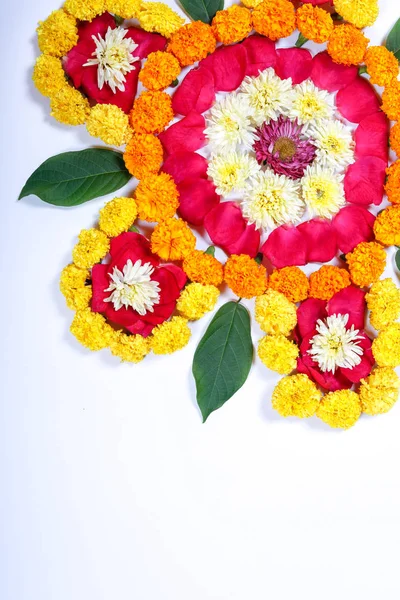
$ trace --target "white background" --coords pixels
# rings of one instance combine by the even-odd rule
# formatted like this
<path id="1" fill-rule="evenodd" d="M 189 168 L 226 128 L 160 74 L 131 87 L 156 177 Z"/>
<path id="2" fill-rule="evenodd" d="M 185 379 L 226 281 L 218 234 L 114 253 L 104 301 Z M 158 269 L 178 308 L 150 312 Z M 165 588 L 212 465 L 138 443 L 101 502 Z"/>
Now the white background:
<path id="1" fill-rule="evenodd" d="M 93 224 L 104 198 L 70 210 L 51 207 L 32 197 L 19 202 L 15 201 L 27 177 L 45 158 L 63 151 L 83 148 L 95 143 L 82 128 L 62 127 L 49 117 L 48 102 L 35 91 L 29 77 L 36 54 L 35 25 L 57 7 L 54 0 L 22 0 L 6 4 L 3 0 L 0 43 L 2 141 L 1 146 L 1 314 L 0 338 L 2 347 L 0 440 L 1 450 L 1 552 L 0 597 L 4 600 L 284 600 L 300 599 L 315 600 L 397 600 L 400 596 L 399 560 L 400 450 L 400 404 L 386 417 L 364 418 L 349 432 L 332 431 L 315 418 L 307 421 L 282 419 L 270 409 L 270 394 L 279 376 L 273 376 L 256 360 L 246 386 L 203 426 L 195 401 L 195 390 L 191 375 L 191 360 L 197 343 L 208 322 L 207 317 L 193 327 L 193 340 L 183 352 L 167 358 L 148 357 L 141 365 L 122 365 L 106 351 L 96 354 L 81 348 L 68 332 L 72 316 L 58 290 L 59 272 L 68 261 L 78 231 Z M 399 15 L 392 0 L 381 0 L 381 16 L 369 36 L 379 45 Z M 254 328 L 255 340 L 261 332 Z"/>

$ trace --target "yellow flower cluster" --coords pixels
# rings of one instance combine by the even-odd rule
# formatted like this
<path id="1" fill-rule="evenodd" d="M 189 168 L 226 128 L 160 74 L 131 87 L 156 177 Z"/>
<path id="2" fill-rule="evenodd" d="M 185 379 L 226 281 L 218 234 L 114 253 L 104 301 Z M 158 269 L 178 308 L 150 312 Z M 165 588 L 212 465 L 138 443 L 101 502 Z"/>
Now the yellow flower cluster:
<path id="1" fill-rule="evenodd" d="M 365 62 L 370 79 L 370 82 L 383 87 L 389 84 L 392 80 L 397 78 L 399 71 L 399 64 L 397 59 L 393 53 L 388 50 L 385 46 L 371 46 L 367 48 L 365 56 Z"/>
<path id="2" fill-rule="evenodd" d="M 252 9 L 259 5 L 263 0 L 241 0 L 241 3 L 248 8 Z"/>
<path id="3" fill-rule="evenodd" d="M 354 25 L 360 29 L 373 25 L 377 18 L 379 13 L 378 0 L 334 0 L 334 7 L 336 12 L 346 21 Z"/>
<path id="4" fill-rule="evenodd" d="M 292 417 L 307 418 L 313 416 L 320 404 L 321 394 L 314 383 L 304 374 L 295 374 L 283 378 L 279 381 L 272 394 L 272 406 L 282 417 Z"/>
<path id="5" fill-rule="evenodd" d="M 90 113 L 90 105 L 87 99 L 76 89 L 69 85 L 65 85 L 50 99 L 51 115 L 58 121 L 64 124 L 76 126 L 81 125 L 85 123 Z"/>
<path id="6" fill-rule="evenodd" d="M 150 222 L 156 222 L 163 221 L 171 217 L 173 217 L 179 205 L 179 194 L 175 182 L 169 174 L 163 172 L 159 174 L 150 174 L 141 180 L 136 189 L 135 195 L 140 219 Z"/>
<path id="7" fill-rule="evenodd" d="M 223 268 L 221 263 L 213 256 L 204 252 L 198 250 L 194 250 L 185 257 L 183 264 L 183 270 L 191 281 L 207 285 L 219 286 L 223 280 Z"/>
<path id="8" fill-rule="evenodd" d="M 99 227 L 108 237 L 115 237 L 124 232 L 128 231 L 136 219 L 137 215 L 137 206 L 134 199 L 125 197 L 117 197 L 109 202 L 100 210 L 99 219 Z"/>
<path id="9" fill-rule="evenodd" d="M 106 11 L 105 4 L 105 0 L 65 0 L 64 8 L 68 13 L 72 15 L 77 19 L 85 21 L 91 21 L 97 16 L 101 14 Z"/>
<path id="10" fill-rule="evenodd" d="M 59 92 L 67 83 L 65 75 L 60 59 L 47 54 L 42 54 L 37 59 L 34 67 L 32 79 L 36 87 L 41 94 L 50 98 Z"/>
<path id="11" fill-rule="evenodd" d="M 159 355 L 170 354 L 180 350 L 188 344 L 191 334 L 187 319 L 180 316 L 175 316 L 169 321 L 167 321 L 156 327 L 153 331 L 151 339 L 151 347 L 154 353 Z"/>
<path id="12" fill-rule="evenodd" d="M 400 365 L 400 323 L 395 322 L 388 325 L 384 330 L 380 331 L 377 337 L 373 340 L 372 347 L 372 351 L 376 362 L 379 367 L 392 367 L 394 368 Z"/>
<path id="13" fill-rule="evenodd" d="M 269 38 L 274 41 L 288 36 L 292 34 L 296 27 L 296 19 L 294 5 L 288 0 L 264 0 L 257 5 L 252 14 L 252 20 L 253 26 L 256 32 Z"/>
<path id="14" fill-rule="evenodd" d="M 212 285 L 203 285 L 200 283 L 190 283 L 182 292 L 177 303 L 177 309 L 182 316 L 190 320 L 197 320 L 203 317 L 206 313 L 211 311 L 214 308 L 220 294 L 219 289 Z"/>
<path id="15" fill-rule="evenodd" d="M 105 10 L 124 19 L 132 19 L 138 17 L 142 2 L 139 0 L 105 0 Z"/>
<path id="16" fill-rule="evenodd" d="M 330 13 L 320 7 L 309 4 L 303 4 L 297 9 L 296 16 L 296 22 L 298 30 L 304 37 L 317 43 L 323 43 L 328 40 L 334 28 L 334 24 Z"/>
<path id="17" fill-rule="evenodd" d="M 82 230 L 79 235 L 79 240 L 73 250 L 72 255 L 75 265 L 83 269 L 91 268 L 95 264 L 100 262 L 109 251 L 110 243 L 106 234 L 99 230 L 93 228 L 86 230 Z"/>
<path id="18" fill-rule="evenodd" d="M 68 308 L 75 310 L 80 310 L 88 307 L 92 296 L 92 287 L 86 284 L 90 277 L 90 272 L 86 269 L 82 269 L 73 264 L 70 264 L 63 269 L 60 278 L 60 290 L 65 298 Z"/>
<path id="19" fill-rule="evenodd" d="M 124 155 L 124 161 L 127 168 L 130 173 L 139 180 L 150 174 L 157 174 L 163 161 L 163 148 L 159 139 L 154 134 L 137 134 L 132 137 L 125 150 Z"/>
<path id="20" fill-rule="evenodd" d="M 377 281 L 384 270 L 386 265 L 386 253 L 382 245 L 376 242 L 360 242 L 352 252 L 346 255 L 346 261 L 349 269 L 352 282 L 359 287 L 366 287 Z"/>
<path id="21" fill-rule="evenodd" d="M 140 6 L 140 11 L 138 17 L 141 26 L 145 31 L 159 33 L 169 39 L 184 23 L 184 19 L 181 17 L 167 5 L 161 2 L 143 2 Z"/>
<path id="22" fill-rule="evenodd" d="M 268 287 L 284 294 L 289 301 L 296 303 L 307 299 L 309 291 L 309 282 L 307 277 L 303 271 L 298 266 L 289 266 L 276 270 L 269 276 Z"/>
<path id="23" fill-rule="evenodd" d="M 133 133 L 129 123 L 129 118 L 120 108 L 112 104 L 97 104 L 91 110 L 86 122 L 86 126 L 88 131 L 91 136 L 99 138 L 105 143 L 109 145 L 120 146 L 127 143 L 131 138 Z"/>
<path id="24" fill-rule="evenodd" d="M 149 90 L 156 91 L 163 90 L 172 84 L 177 78 L 181 71 L 179 61 L 170 53 L 158 51 L 149 54 L 145 63 L 139 74 L 139 79 L 143 85 L 145 87 Z"/>
<path id="25" fill-rule="evenodd" d="M 122 362 L 128 362 L 137 363 L 141 362 L 150 351 L 150 339 L 139 335 L 129 335 L 119 331 L 112 335 L 110 343 L 110 350 L 113 355 L 119 357 Z"/>
<path id="26" fill-rule="evenodd" d="M 162 260 L 169 261 L 184 260 L 185 257 L 194 250 L 196 242 L 196 238 L 186 222 L 181 219 L 171 218 L 160 223 L 156 226 L 151 236 L 151 248 L 152 252 L 158 255 Z"/>
<path id="27" fill-rule="evenodd" d="M 323 265 L 319 270 L 311 274 L 309 279 L 310 283 L 310 297 L 328 301 L 338 292 L 351 284 L 350 276 L 347 270 L 331 265 Z"/>
<path id="28" fill-rule="evenodd" d="M 400 204 L 400 160 L 396 160 L 386 171 L 387 175 L 387 179 L 385 189 L 389 201 L 394 204 Z M 391 130 L 393 131 L 398 125 L 398 124 Z M 399 142 L 399 148 L 400 146 L 400 140 Z"/>
<path id="29" fill-rule="evenodd" d="M 394 205 L 388 207 L 379 214 L 375 220 L 373 228 L 376 240 L 385 246 L 389 246 L 393 245 L 400 246 L 400 205 Z"/>
<path id="30" fill-rule="evenodd" d="M 375 368 L 371 374 L 367 379 L 362 379 L 359 392 L 363 412 L 369 415 L 374 415 L 383 414 L 389 411 L 397 401 L 399 394 L 400 384 L 400 380 L 394 369 L 387 367 Z"/>
<path id="31" fill-rule="evenodd" d="M 37 30 L 39 48 L 44 54 L 48 54 L 60 58 L 67 54 L 78 42 L 78 32 L 76 20 L 73 16 L 61 9 L 52 12 L 44 22 L 39 22 Z"/>
<path id="32" fill-rule="evenodd" d="M 235 294 L 239 297 L 248 299 L 263 294 L 267 286 L 267 275 L 265 267 L 247 255 L 243 254 L 241 255 L 231 255 L 226 262 L 224 272 L 224 280 Z"/>
<path id="33" fill-rule="evenodd" d="M 362 32 L 349 22 L 335 27 L 329 39 L 328 43 L 327 50 L 334 62 L 348 66 L 353 65 L 357 65 L 363 61 L 369 41 Z"/>
<path id="34" fill-rule="evenodd" d="M 283 335 L 266 335 L 260 341 L 258 347 L 258 354 L 261 360 L 267 368 L 284 375 L 291 373 L 296 368 L 297 362 L 297 358 L 299 354 L 299 350 L 296 344 Z"/>
<path id="35" fill-rule="evenodd" d="M 233 5 L 227 9 L 223 10 L 217 12 L 212 22 L 212 28 L 215 38 L 224 45 L 227 45 L 242 41 L 252 31 L 251 13 L 248 9 L 237 5 Z"/>
<path id="36" fill-rule="evenodd" d="M 392 150 L 396 153 L 399 158 L 400 156 L 400 122 L 398 122 L 390 129 L 390 134 L 389 143 Z M 397 187 L 397 189 L 400 195 L 400 182 Z M 399 170 L 400 162 L 397 166 L 397 170 Z M 390 173 L 390 167 L 387 172 Z M 400 197 L 398 201 L 400 203 Z"/>
<path id="37" fill-rule="evenodd" d="M 391 278 L 386 278 L 373 284 L 370 290 L 366 295 L 366 300 L 368 308 L 370 312 L 370 321 L 372 326 L 378 330 L 385 329 L 391 323 L 398 319 L 400 315 L 400 290 Z"/>
<path id="38" fill-rule="evenodd" d="M 383 112 L 387 115 L 390 120 L 396 121 L 400 120 L 400 81 L 396 80 L 392 80 L 390 84 L 386 86 L 383 92 L 382 97 L 382 107 Z"/>
<path id="39" fill-rule="evenodd" d="M 185 25 L 177 30 L 172 36 L 169 44 L 167 50 L 173 54 L 178 60 L 183 68 L 201 60 L 214 51 L 216 47 L 216 40 L 210 26 L 200 21 L 195 21 Z"/>
<path id="40" fill-rule="evenodd" d="M 109 346 L 111 340 L 114 334 L 114 331 L 101 314 L 93 312 L 89 307 L 76 312 L 70 328 L 71 332 L 81 345 L 93 351 L 97 351 Z"/>
<path id="41" fill-rule="evenodd" d="M 279 292 L 269 288 L 266 293 L 256 298 L 255 305 L 255 317 L 262 330 L 268 334 L 288 336 L 296 326 L 297 322 L 297 314 L 296 305 L 288 300 L 284 295 Z"/>
<path id="42" fill-rule="evenodd" d="M 163 91 L 148 91 L 141 94 L 136 100 L 130 114 L 130 118 L 131 124 L 136 133 L 161 133 L 173 118 L 174 116 L 172 105 L 171 97 Z"/>
<path id="43" fill-rule="evenodd" d="M 361 406 L 361 402 L 358 394 L 349 390 L 338 390 L 340 391 L 330 392 L 323 397 L 317 409 L 316 415 L 331 427 L 334 428 L 348 429 L 356 423 L 360 416 L 362 411 Z"/>

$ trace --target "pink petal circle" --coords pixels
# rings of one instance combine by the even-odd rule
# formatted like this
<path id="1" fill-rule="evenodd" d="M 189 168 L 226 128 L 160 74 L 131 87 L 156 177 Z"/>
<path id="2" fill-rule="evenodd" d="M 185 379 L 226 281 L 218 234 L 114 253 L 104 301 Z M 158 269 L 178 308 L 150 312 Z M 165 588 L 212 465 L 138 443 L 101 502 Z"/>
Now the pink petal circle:
<path id="1" fill-rule="evenodd" d="M 182 218 L 189 223 L 197 226 L 202 225 L 205 217 L 215 206 L 219 204 L 220 198 L 216 192 L 214 184 L 210 180 L 199 178 L 186 179 L 177 186 L 179 191 L 180 199 L 179 213 Z"/>
<path id="2" fill-rule="evenodd" d="M 356 157 L 367 156 L 375 156 L 383 160 L 387 163 L 389 151 L 389 138 L 388 140 L 390 126 L 389 122 L 384 113 L 380 111 L 368 116 L 360 122 L 355 132 L 355 140 L 356 146 L 355 151 Z"/>
<path id="3" fill-rule="evenodd" d="M 258 76 L 259 73 L 270 67 L 275 68 L 277 61 L 277 55 L 274 42 L 269 39 L 259 35 L 252 35 L 244 40 L 243 45 L 247 52 L 247 62 L 245 75 L 252 76 Z"/>
<path id="4" fill-rule="evenodd" d="M 201 67 L 207 67 L 212 73 L 214 77 L 215 90 L 229 92 L 236 90 L 240 85 L 246 73 L 247 57 L 247 53 L 245 47 L 241 44 L 231 46 L 219 47 L 215 52 L 204 59 L 199 63 Z"/>
<path id="5" fill-rule="evenodd" d="M 307 262 L 318 262 L 323 263 L 328 262 L 333 259 L 337 252 L 337 245 L 336 234 L 332 227 L 331 222 L 323 219 L 313 219 L 298 226 L 297 227 L 298 231 L 301 232 L 306 240 L 307 246 Z"/>
<path id="6" fill-rule="evenodd" d="M 206 67 L 202 66 L 190 70 L 178 87 L 172 97 L 172 106 L 175 114 L 188 115 L 192 110 L 201 113 L 209 109 L 212 105 L 215 99 L 214 82 L 214 78 L 211 72 Z"/>
<path id="7" fill-rule="evenodd" d="M 339 91 L 336 98 L 336 106 L 340 113 L 350 122 L 359 123 L 368 116 L 380 110 L 380 101 L 374 88 L 369 81 L 364 78 L 358 76 L 354 81 L 344 88 Z"/>
<path id="8" fill-rule="evenodd" d="M 358 74 L 358 70 L 356 66 L 349 66 L 349 67 L 335 63 L 327 52 L 322 52 L 314 56 L 312 65 L 311 78 L 316 86 L 329 92 L 334 92 L 347 86 L 355 80 Z"/>
<path id="9" fill-rule="evenodd" d="M 373 225 L 375 220 L 375 216 L 362 206 L 356 205 L 350 205 L 342 208 L 332 221 L 333 228 L 336 234 L 338 247 L 341 252 L 345 254 L 352 251 L 359 243 L 366 241 L 372 241 L 374 238 Z"/>
<path id="10" fill-rule="evenodd" d="M 353 164 L 349 166 L 344 179 L 344 188 L 347 201 L 351 203 L 363 205 L 370 205 L 372 204 L 379 205 L 382 201 L 384 193 L 384 188 L 386 173 L 387 162 L 375 156 L 363 156 Z"/>
<path id="11" fill-rule="evenodd" d="M 207 179 L 208 162 L 204 157 L 194 152 L 183 151 L 172 154 L 167 157 L 162 167 L 161 171 L 169 174 L 174 180 L 177 185 L 186 179 L 193 178 L 200 178 Z"/>
<path id="12" fill-rule="evenodd" d="M 304 235 L 295 227 L 286 225 L 282 225 L 272 232 L 260 250 L 270 261 L 275 268 L 282 268 L 286 266 L 303 265 L 307 264 L 307 243 Z"/>
<path id="13" fill-rule="evenodd" d="M 307 50 L 302 48 L 286 48 L 277 50 L 278 58 L 275 70 L 278 76 L 282 79 L 287 79 L 291 76 L 293 84 L 298 84 L 310 77 L 313 61 L 311 53 Z"/>
<path id="14" fill-rule="evenodd" d="M 192 110 L 189 114 L 179 121 L 172 125 L 158 136 L 167 154 L 174 154 L 183 151 L 188 151 L 192 152 L 204 146 L 206 139 L 204 132 L 205 126 L 205 120 L 203 116 Z"/>

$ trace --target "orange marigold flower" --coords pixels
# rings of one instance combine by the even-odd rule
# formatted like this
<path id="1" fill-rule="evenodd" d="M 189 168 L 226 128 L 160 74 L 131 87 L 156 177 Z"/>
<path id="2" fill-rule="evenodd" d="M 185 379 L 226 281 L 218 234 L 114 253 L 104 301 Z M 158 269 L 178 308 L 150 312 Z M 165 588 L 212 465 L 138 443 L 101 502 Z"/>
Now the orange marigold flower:
<path id="1" fill-rule="evenodd" d="M 365 54 L 369 41 L 363 33 L 353 25 L 347 23 L 335 27 L 329 39 L 328 43 L 327 50 L 334 62 L 348 66 L 352 65 L 356 65 L 363 62 Z"/>
<path id="2" fill-rule="evenodd" d="M 311 274 L 309 279 L 310 283 L 310 289 L 309 296 L 315 298 L 328 301 L 332 298 L 334 294 L 347 287 L 351 284 L 350 276 L 347 270 L 334 266 L 328 265 L 324 265 L 317 271 Z"/>
<path id="3" fill-rule="evenodd" d="M 175 213 L 179 205 L 179 194 L 174 181 L 171 176 L 165 173 L 158 174 L 150 174 L 141 180 L 136 190 L 135 198 L 140 219 L 150 222 L 158 222 L 172 217 Z"/>
<path id="4" fill-rule="evenodd" d="M 374 223 L 374 231 L 376 240 L 383 244 L 385 246 L 389 246 L 393 245 L 400 246 L 400 205 L 392 205 L 381 212 L 377 217 Z"/>
<path id="5" fill-rule="evenodd" d="M 155 228 L 151 237 L 151 248 L 152 252 L 158 255 L 163 260 L 168 261 L 182 260 L 195 249 L 196 239 L 186 222 L 181 219 L 174 218 L 170 218 L 159 224 Z"/>
<path id="6" fill-rule="evenodd" d="M 268 283 L 268 288 L 271 288 L 285 295 L 288 300 L 295 303 L 307 299 L 309 291 L 309 284 L 308 279 L 304 272 L 297 266 L 289 266 L 274 271 L 270 276 Z"/>
<path id="7" fill-rule="evenodd" d="M 249 34 L 252 29 L 251 13 L 247 8 L 236 5 L 234 5 L 226 9 L 217 12 L 212 22 L 212 30 L 217 40 L 223 44 L 226 45 L 242 41 Z"/>
<path id="8" fill-rule="evenodd" d="M 145 63 L 139 74 L 139 79 L 146 88 L 153 91 L 163 90 L 176 80 L 181 71 L 179 61 L 170 53 L 159 51 L 157 51 L 149 54 Z"/>
<path id="9" fill-rule="evenodd" d="M 400 156 L 400 123 L 396 123 L 391 129 L 390 132 L 390 136 L 389 141 L 391 149 L 396 153 L 399 158 Z M 399 180 L 398 186 L 400 185 L 400 181 Z M 399 194 L 400 192 L 400 187 L 399 189 Z"/>
<path id="10" fill-rule="evenodd" d="M 323 43 L 328 40 L 333 30 L 334 26 L 333 20 L 330 14 L 325 10 L 310 4 L 304 4 L 298 8 L 296 15 L 296 20 L 297 28 L 304 37 L 317 43 Z"/>
<path id="11" fill-rule="evenodd" d="M 399 71 L 399 64 L 397 59 L 393 53 L 383 46 L 371 46 L 367 48 L 365 56 L 365 62 L 371 83 L 384 87 L 389 84 L 392 80 L 397 78 Z"/>
<path id="12" fill-rule="evenodd" d="M 352 282 L 359 287 L 366 287 L 377 281 L 384 270 L 386 265 L 386 253 L 382 245 L 376 242 L 360 242 L 352 252 L 346 255 L 346 260 L 349 269 Z"/>
<path id="13" fill-rule="evenodd" d="M 195 250 L 186 256 L 183 265 L 183 270 L 191 281 L 205 285 L 210 285 L 219 286 L 223 280 L 223 266 L 215 257 L 198 250 Z"/>
<path id="14" fill-rule="evenodd" d="M 201 60 L 214 51 L 216 47 L 216 40 L 210 26 L 200 21 L 197 21 L 187 24 L 178 29 L 172 36 L 167 49 L 170 52 L 177 58 L 182 66 L 187 66 Z"/>
<path id="15" fill-rule="evenodd" d="M 130 118 L 131 124 L 136 133 L 161 133 L 172 119 L 174 116 L 172 105 L 171 97 L 163 91 L 148 91 L 141 94 L 135 102 L 133 108 L 130 113 Z"/>
<path id="16" fill-rule="evenodd" d="M 231 289 L 237 296 L 245 298 L 251 298 L 263 294 L 267 287 L 267 276 L 265 267 L 259 264 L 252 258 L 244 254 L 239 255 L 233 255 L 229 257 L 225 265 L 224 274 L 225 281 Z"/>
<path id="17" fill-rule="evenodd" d="M 149 134 L 138 134 L 133 136 L 127 145 L 123 156 L 126 167 L 131 174 L 133 176 L 140 180 L 150 174 L 157 174 L 163 161 L 163 150 L 161 142 L 155 135 Z"/>
<path id="18" fill-rule="evenodd" d="M 400 120 L 400 81 L 394 79 L 384 90 L 382 96 L 382 109 L 388 117 L 391 120 L 395 121 Z"/>
<path id="19" fill-rule="evenodd" d="M 288 36 L 292 34 L 296 27 L 296 19 L 294 5 L 288 0 L 263 0 L 253 11 L 252 16 L 253 28 L 259 33 L 269 38 L 274 41 Z"/>
<path id="20" fill-rule="evenodd" d="M 389 167 L 386 171 L 388 178 L 385 186 L 385 190 L 387 195 L 390 202 L 394 204 L 400 204 L 400 160 L 398 160 Z"/>

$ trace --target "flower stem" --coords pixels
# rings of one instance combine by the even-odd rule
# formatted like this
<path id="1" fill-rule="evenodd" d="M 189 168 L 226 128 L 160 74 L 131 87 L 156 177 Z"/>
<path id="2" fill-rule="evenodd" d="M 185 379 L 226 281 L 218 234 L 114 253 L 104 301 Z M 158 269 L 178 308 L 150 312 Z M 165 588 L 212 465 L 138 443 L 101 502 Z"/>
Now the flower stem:
<path id="1" fill-rule="evenodd" d="M 359 75 L 361 75 L 368 72 L 367 69 L 366 65 L 361 65 L 363 66 L 360 66 L 358 71 Z"/>
<path id="2" fill-rule="evenodd" d="M 295 44 L 295 45 L 297 48 L 301 48 L 308 40 L 302 33 L 300 33 L 298 38 Z"/>

